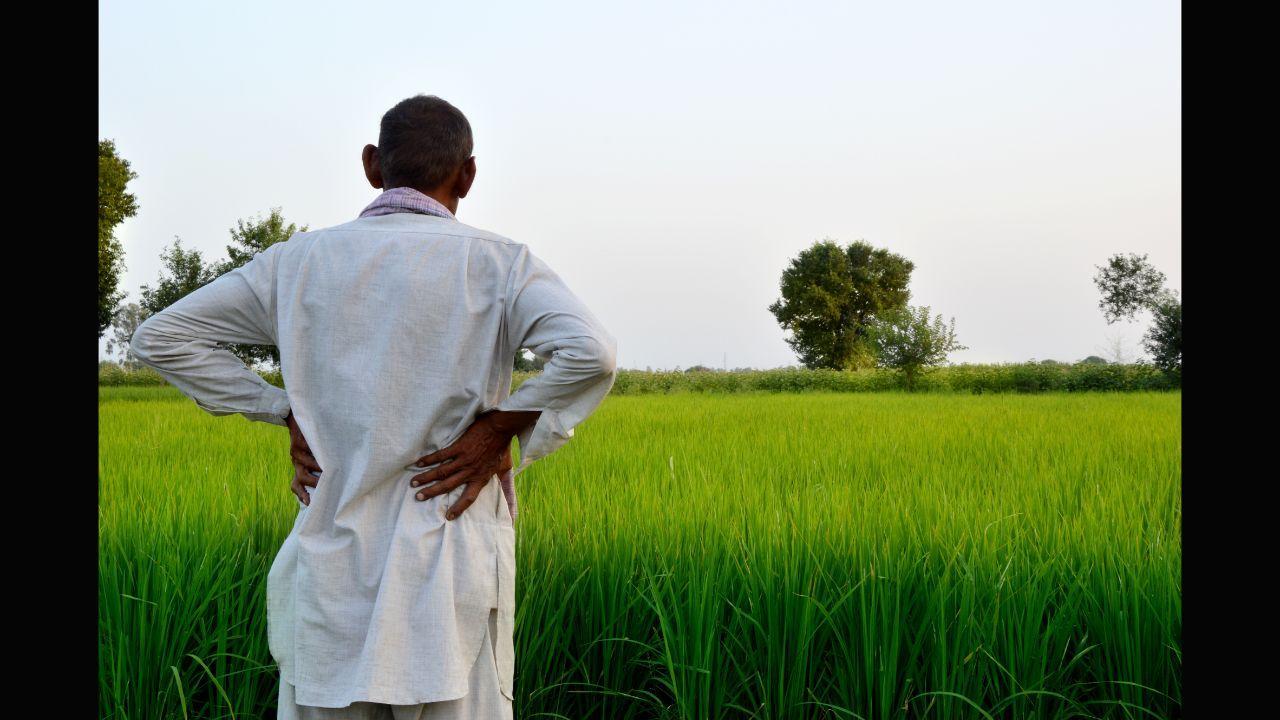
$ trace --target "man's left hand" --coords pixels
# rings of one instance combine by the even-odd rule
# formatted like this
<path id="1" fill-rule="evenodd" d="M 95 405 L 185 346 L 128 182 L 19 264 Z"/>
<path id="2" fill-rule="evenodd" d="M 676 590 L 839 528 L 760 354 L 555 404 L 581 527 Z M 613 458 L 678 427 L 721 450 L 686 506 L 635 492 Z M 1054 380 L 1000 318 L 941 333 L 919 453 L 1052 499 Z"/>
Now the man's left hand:
<path id="1" fill-rule="evenodd" d="M 306 487 L 317 487 L 318 479 L 312 472 L 321 473 L 321 469 L 298 425 L 291 410 L 285 421 L 290 433 L 290 456 L 295 472 L 291 485 L 291 490 L 305 506 L 309 506 L 310 494 Z"/>

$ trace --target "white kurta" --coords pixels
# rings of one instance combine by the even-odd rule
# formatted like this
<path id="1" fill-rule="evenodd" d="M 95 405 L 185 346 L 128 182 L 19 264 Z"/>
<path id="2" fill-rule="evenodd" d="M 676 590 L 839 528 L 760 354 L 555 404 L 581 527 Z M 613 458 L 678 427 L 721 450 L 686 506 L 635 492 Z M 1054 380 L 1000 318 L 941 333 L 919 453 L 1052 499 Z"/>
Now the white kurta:
<path id="1" fill-rule="evenodd" d="M 268 580 L 269 649 L 302 705 L 339 708 L 358 701 L 403 705 L 459 698 L 467 692 L 468 673 L 481 649 L 490 608 L 498 608 L 497 661 L 502 692 L 512 698 L 515 544 L 512 516 L 495 476 L 470 509 L 451 522 L 443 514 L 465 488 L 419 502 L 409 484 L 416 458 L 451 444 L 485 409 L 542 410 L 538 423 L 520 435 L 521 468 L 561 446 L 607 394 L 615 379 L 615 340 L 561 279 L 524 245 L 446 218 L 399 212 L 294 235 L 147 320 L 135 333 L 131 347 L 140 359 L 214 415 L 234 413 L 281 425 L 290 407 L 323 472 L 272 565 Z M 277 344 L 287 393 L 266 383 L 220 345 L 227 343 Z M 513 357 L 520 347 L 548 360 L 543 371 L 509 396 Z"/>

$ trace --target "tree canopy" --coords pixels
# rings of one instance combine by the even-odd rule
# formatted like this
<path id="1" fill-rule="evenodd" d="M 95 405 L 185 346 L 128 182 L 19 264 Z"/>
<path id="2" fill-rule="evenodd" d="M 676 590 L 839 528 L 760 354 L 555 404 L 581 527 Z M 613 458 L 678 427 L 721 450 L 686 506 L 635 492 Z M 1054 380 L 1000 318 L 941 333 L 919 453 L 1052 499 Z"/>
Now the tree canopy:
<path id="1" fill-rule="evenodd" d="M 914 264 L 903 257 L 859 240 L 843 248 L 830 239 L 816 243 L 799 254 L 783 272 L 780 285 L 781 298 L 768 307 L 783 328 L 791 333 L 787 340 L 805 367 L 841 369 L 867 367 L 874 364 L 874 350 L 870 341 L 870 325 L 882 314 L 904 307 L 909 298 L 908 284 Z"/>
<path id="2" fill-rule="evenodd" d="M 143 286 L 141 307 L 148 316 L 160 311 L 224 274 L 244 265 L 256 254 L 277 243 L 285 241 L 298 232 L 305 232 L 308 228 L 285 222 L 280 208 L 273 208 L 266 218 L 256 217 L 250 220 L 241 219 L 230 231 L 232 243 L 227 246 L 228 259 L 218 262 L 206 262 L 201 252 L 195 249 L 185 250 L 181 247 L 181 240 L 176 237 L 172 246 L 166 247 L 161 256 L 162 268 L 160 277 L 155 287 Z M 249 365 L 264 362 L 279 365 L 279 352 L 276 346 L 232 344 L 228 348 Z"/>
<path id="3" fill-rule="evenodd" d="M 1124 255 L 1117 254 L 1109 258 L 1106 266 L 1098 266 L 1094 281 L 1102 295 L 1099 304 L 1109 325 L 1121 319 L 1133 319 L 1137 311 L 1150 308 L 1163 291 L 1166 276 L 1149 263 L 1147 256 L 1134 254 Z"/>
<path id="4" fill-rule="evenodd" d="M 98 321 L 100 338 L 111 324 L 118 307 L 125 294 L 119 291 L 119 278 L 124 269 L 124 253 L 122 245 L 114 235 L 115 228 L 126 219 L 137 214 L 138 206 L 135 196 L 127 191 L 128 182 L 137 177 L 130 167 L 129 163 L 118 155 L 113 140 L 104 140 L 99 141 L 98 212 Z"/>
<path id="5" fill-rule="evenodd" d="M 293 223 L 286 223 L 280 207 L 271 209 L 266 218 L 256 217 L 251 220 L 240 219 L 230 232 L 232 243 L 227 246 L 228 259 L 215 268 L 218 276 L 244 265 L 256 254 L 261 252 L 273 245 L 287 240 L 298 232 L 307 232 L 308 226 L 299 227 Z M 231 350 L 249 365 L 263 362 L 279 366 L 279 351 L 276 346 L 264 345 L 231 345 Z"/>
<path id="6" fill-rule="evenodd" d="M 1181 300 L 1177 293 L 1165 287 L 1165 276 L 1148 261 L 1147 256 L 1134 254 L 1124 255 L 1117 254 L 1109 258 L 1106 266 L 1098 266 L 1094 281 L 1102 295 L 1099 304 L 1109 325 L 1121 319 L 1133 319 L 1139 311 L 1147 310 L 1152 313 L 1153 323 L 1144 336 L 1143 347 L 1151 354 L 1153 364 L 1180 381 L 1182 360 L 1181 345 Z"/>
<path id="7" fill-rule="evenodd" d="M 218 267 L 218 275 L 244 265 L 255 255 L 280 242 L 284 242 L 298 232 L 306 232 L 309 228 L 305 225 L 300 228 L 295 223 L 286 223 L 280 207 L 271 209 L 267 218 L 256 217 L 247 221 L 243 219 L 237 220 L 237 225 L 229 231 L 233 242 L 227 246 L 228 259 Z"/>
<path id="8" fill-rule="evenodd" d="M 1174 293 L 1168 292 L 1160 296 L 1152 305 L 1153 323 L 1144 337 L 1143 346 L 1152 357 L 1152 364 L 1181 381 L 1182 358 L 1181 345 L 1181 316 L 1182 306 L 1180 298 Z"/>
<path id="9" fill-rule="evenodd" d="M 141 289 L 142 298 L 141 307 L 148 317 L 168 307 L 187 295 L 212 281 L 218 276 L 213 265 L 205 262 L 201 252 L 197 249 L 184 250 L 181 245 L 181 239 L 175 236 L 173 244 L 164 248 L 161 255 L 162 270 L 155 286 L 143 285 Z"/>

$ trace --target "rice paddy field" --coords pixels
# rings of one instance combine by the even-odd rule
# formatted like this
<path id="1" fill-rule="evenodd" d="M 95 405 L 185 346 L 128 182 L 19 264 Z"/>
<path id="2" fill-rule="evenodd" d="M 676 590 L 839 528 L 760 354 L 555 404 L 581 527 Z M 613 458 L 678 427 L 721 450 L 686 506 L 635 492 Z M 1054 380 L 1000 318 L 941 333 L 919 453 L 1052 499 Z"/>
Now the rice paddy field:
<path id="1" fill-rule="evenodd" d="M 535 464 L 517 480 L 521 503 L 517 529 L 517 718 L 864 718 L 1181 718 L 1181 395 L 1174 392 L 1004 395 L 849 393 L 611 396 L 563 450 Z M 289 489 L 288 434 L 280 427 L 206 415 L 170 387 L 100 387 L 99 518 L 100 718 L 273 718 L 277 678 L 266 643 L 264 579 L 297 509 Z"/>

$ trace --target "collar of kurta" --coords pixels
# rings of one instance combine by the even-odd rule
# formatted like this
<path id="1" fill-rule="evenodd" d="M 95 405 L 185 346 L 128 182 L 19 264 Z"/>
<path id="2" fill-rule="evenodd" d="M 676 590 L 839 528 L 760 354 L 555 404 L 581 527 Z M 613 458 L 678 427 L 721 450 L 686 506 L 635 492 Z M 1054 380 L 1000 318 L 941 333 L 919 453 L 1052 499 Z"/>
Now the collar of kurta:
<path id="1" fill-rule="evenodd" d="M 406 212 L 432 215 L 449 219 L 456 219 L 452 213 L 443 205 L 434 199 L 416 190 L 406 187 L 396 187 L 383 192 L 360 213 L 360 218 Z"/>

